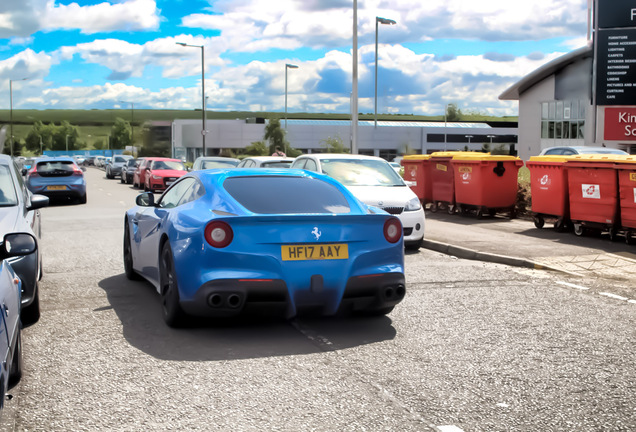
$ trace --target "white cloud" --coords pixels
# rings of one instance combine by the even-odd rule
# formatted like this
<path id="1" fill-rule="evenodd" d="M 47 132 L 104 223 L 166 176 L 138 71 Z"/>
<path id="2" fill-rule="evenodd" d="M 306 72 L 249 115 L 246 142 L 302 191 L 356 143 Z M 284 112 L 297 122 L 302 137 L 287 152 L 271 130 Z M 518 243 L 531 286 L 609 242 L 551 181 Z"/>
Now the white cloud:
<path id="1" fill-rule="evenodd" d="M 0 4 L 0 38 L 22 38 L 27 37 L 39 31 L 68 30 L 78 29 L 85 34 L 114 31 L 126 31 L 155 30 L 159 28 L 160 18 L 160 11 L 157 7 L 155 0 L 130 0 L 118 1 L 113 3 L 105 1 L 99 4 L 88 6 L 81 6 L 77 3 L 61 4 L 55 0 L 3 0 Z"/>
<path id="2" fill-rule="evenodd" d="M 159 11 L 154 0 L 131 0 L 113 4 L 105 2 L 91 6 L 79 6 L 76 2 L 68 5 L 56 5 L 55 0 L 48 0 L 46 7 L 46 14 L 42 24 L 43 30 L 74 29 L 80 29 L 82 33 L 89 34 L 101 32 L 118 31 L 149 30 L 156 30 L 159 26 Z"/>
<path id="3" fill-rule="evenodd" d="M 434 38 L 462 38 L 488 40 L 536 40 L 557 37 L 575 37 L 586 32 L 586 2 L 582 0 L 538 0 L 515 3 L 514 7 L 500 0 L 467 1 L 463 0 L 402 0 L 398 2 L 382 0 L 367 0 L 358 9 L 360 43 L 370 43 L 375 36 L 375 16 L 383 16 L 397 20 L 397 25 L 381 31 L 386 42 L 417 42 Z M 275 2 L 251 1 L 223 1 L 214 3 L 210 14 L 195 14 L 184 17 L 182 22 L 185 27 L 219 30 L 228 49 L 239 51 L 252 51 L 270 48 L 290 49 L 301 46 L 314 48 L 329 47 L 340 47 L 350 45 L 352 30 L 352 8 L 350 2 L 307 2 L 303 0 L 279 0 Z"/>

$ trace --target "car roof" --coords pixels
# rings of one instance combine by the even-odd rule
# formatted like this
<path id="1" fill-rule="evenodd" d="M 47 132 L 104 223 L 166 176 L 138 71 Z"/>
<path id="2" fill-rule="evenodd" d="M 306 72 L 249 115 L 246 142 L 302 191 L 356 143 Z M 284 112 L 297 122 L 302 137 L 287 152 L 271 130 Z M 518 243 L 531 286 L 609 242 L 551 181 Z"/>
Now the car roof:
<path id="1" fill-rule="evenodd" d="M 362 155 L 358 154 L 338 153 L 314 153 L 310 154 L 305 154 L 298 157 L 310 157 L 321 160 L 324 159 L 344 159 L 359 160 L 363 159 L 372 160 L 378 160 L 389 163 L 385 159 L 378 157 L 374 156 Z"/>
<path id="2" fill-rule="evenodd" d="M 228 161 L 226 160 L 236 161 L 240 159 L 235 158 L 219 156 L 201 156 L 196 159 L 196 160 L 207 161 Z"/>
<path id="3" fill-rule="evenodd" d="M 628 154 L 622 150 L 614 148 L 609 147 L 589 146 L 556 146 L 552 147 L 549 147 L 542 150 L 541 155 L 548 151 L 562 149 L 567 149 L 576 151 L 583 154 L 590 153 L 613 153 Z"/>
<path id="4" fill-rule="evenodd" d="M 260 161 L 272 161 L 276 160 L 285 161 L 291 161 L 295 159 L 296 158 L 290 157 L 269 156 L 250 156 L 245 158 L 242 160 L 247 160 L 247 159 L 251 160 Z"/>

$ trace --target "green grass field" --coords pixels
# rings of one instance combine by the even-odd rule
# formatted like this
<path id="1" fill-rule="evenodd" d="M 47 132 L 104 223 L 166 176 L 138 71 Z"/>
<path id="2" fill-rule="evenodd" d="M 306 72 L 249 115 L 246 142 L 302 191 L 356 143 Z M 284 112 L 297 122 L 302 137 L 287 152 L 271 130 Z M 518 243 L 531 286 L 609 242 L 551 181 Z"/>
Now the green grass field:
<path id="1" fill-rule="evenodd" d="M 132 123 L 135 129 L 135 141 L 141 138 L 141 125 L 148 121 L 172 121 L 176 119 L 201 119 L 201 110 L 153 110 L 135 109 L 133 113 L 130 109 L 96 110 L 17 110 L 13 109 L 13 133 L 17 140 L 23 140 L 31 129 L 34 122 L 38 120 L 44 123 L 59 123 L 66 121 L 80 129 L 80 141 L 90 143 L 96 140 L 98 135 L 108 135 L 110 129 L 116 118 L 121 118 Z M 225 112 L 207 111 L 207 118 L 212 120 L 217 119 L 243 119 L 251 117 L 281 118 L 284 113 L 274 112 L 249 112 L 237 111 Z M 443 116 L 392 115 L 387 114 L 380 114 L 377 119 L 391 121 L 444 121 Z M 288 119 L 317 119 L 350 120 L 349 114 L 301 113 L 288 113 Z M 516 122 L 518 117 L 494 117 L 474 115 L 467 115 L 461 121 L 503 121 Z M 10 123 L 11 114 L 9 110 L 0 110 L 0 125 Z M 373 120 L 373 114 L 360 114 L 359 120 Z"/>

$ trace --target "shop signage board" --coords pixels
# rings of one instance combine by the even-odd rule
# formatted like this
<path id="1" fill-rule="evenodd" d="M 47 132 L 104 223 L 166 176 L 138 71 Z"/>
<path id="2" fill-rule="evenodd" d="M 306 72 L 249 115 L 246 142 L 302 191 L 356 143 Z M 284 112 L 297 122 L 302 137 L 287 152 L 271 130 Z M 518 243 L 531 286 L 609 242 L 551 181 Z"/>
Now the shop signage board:
<path id="1" fill-rule="evenodd" d="M 596 105 L 634 105 L 636 98 L 636 0 L 597 0 L 598 19 L 596 59 Z"/>
<path id="2" fill-rule="evenodd" d="M 604 139 L 610 141 L 636 141 L 636 107 L 607 107 L 605 110 L 605 116 Z"/>

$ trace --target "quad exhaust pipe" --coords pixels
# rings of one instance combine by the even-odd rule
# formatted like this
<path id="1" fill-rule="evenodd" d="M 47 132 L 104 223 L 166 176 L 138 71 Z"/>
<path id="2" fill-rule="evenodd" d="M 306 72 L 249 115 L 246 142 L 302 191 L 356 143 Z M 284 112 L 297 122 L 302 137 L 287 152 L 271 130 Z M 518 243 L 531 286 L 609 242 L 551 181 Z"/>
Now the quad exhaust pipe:
<path id="1" fill-rule="evenodd" d="M 398 300 L 403 298 L 405 294 L 406 290 L 404 285 L 400 284 L 396 286 L 391 286 L 385 287 L 383 292 L 385 300 Z"/>
<path id="2" fill-rule="evenodd" d="M 243 295 L 240 293 L 213 293 L 208 296 L 208 305 L 213 308 L 223 308 L 236 309 L 241 307 L 243 303 Z"/>

